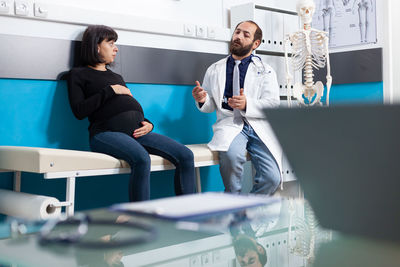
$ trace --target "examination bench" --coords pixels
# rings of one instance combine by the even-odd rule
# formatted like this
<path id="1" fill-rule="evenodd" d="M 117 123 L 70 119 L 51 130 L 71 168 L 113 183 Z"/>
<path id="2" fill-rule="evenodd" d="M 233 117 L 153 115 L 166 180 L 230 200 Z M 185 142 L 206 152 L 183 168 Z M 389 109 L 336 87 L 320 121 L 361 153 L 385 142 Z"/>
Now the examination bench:
<path id="1" fill-rule="evenodd" d="M 34 147 L 0 146 L 0 170 L 10 172 L 14 172 L 14 191 L 20 191 L 21 185 L 21 172 L 26 172 L 43 174 L 45 179 L 66 178 L 66 201 L 59 204 L 65 207 L 67 215 L 70 216 L 74 214 L 75 191 L 75 178 L 80 177 L 130 173 L 130 167 L 126 162 L 105 154 L 92 152 L 72 150 Z M 218 153 L 209 149 L 206 144 L 192 144 L 186 146 L 193 152 L 194 157 L 196 176 L 196 182 L 197 192 L 201 192 L 200 167 L 218 165 Z M 150 155 L 151 159 L 151 171 L 158 171 L 174 169 L 174 165 L 167 160 L 155 155 Z"/>

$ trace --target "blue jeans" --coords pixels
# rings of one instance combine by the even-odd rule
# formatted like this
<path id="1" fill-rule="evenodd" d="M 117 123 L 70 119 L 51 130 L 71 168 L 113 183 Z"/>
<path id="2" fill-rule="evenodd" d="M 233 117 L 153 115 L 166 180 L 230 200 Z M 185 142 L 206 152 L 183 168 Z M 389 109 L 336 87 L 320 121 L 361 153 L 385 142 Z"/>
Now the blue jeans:
<path id="1" fill-rule="evenodd" d="M 277 163 L 269 150 L 254 131 L 251 126 L 245 123 L 245 124 L 241 132 L 235 137 L 228 150 L 229 151 L 219 151 L 220 171 L 224 184 L 226 192 L 241 193 L 242 187 L 243 166 L 246 161 L 246 149 L 251 157 L 251 161 L 256 171 L 254 179 L 254 184 L 250 193 L 267 194 L 271 194 L 275 192 L 280 183 L 280 171 Z"/>
<path id="2" fill-rule="evenodd" d="M 123 159 L 130 164 L 131 172 L 129 187 L 129 197 L 130 201 L 141 201 L 150 199 L 150 171 L 151 163 L 149 153 L 158 155 L 170 161 L 176 167 L 174 179 L 175 192 L 177 195 L 184 194 L 190 194 L 195 192 L 195 182 L 194 159 L 192 151 L 185 146 L 168 137 L 155 133 L 151 132 L 143 136 L 136 139 L 124 133 L 108 131 L 97 134 L 90 139 L 90 146 L 92 151 L 107 154 L 119 159 Z"/>

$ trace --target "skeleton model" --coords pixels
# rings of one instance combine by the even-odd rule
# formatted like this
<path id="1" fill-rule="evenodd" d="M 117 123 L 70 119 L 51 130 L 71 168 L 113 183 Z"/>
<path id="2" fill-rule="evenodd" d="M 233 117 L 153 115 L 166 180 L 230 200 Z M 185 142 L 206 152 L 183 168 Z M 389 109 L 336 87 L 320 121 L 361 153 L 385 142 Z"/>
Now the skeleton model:
<path id="1" fill-rule="evenodd" d="M 329 94 L 332 82 L 332 78 L 330 74 L 330 68 L 329 53 L 328 49 L 329 39 L 326 32 L 311 28 L 312 17 L 315 10 L 315 3 L 311 0 L 299 0 L 297 4 L 297 11 L 302 20 L 303 29 L 292 34 L 287 35 L 285 43 L 286 74 L 287 82 L 288 105 L 291 106 L 291 94 L 290 90 L 293 78 L 293 77 L 289 68 L 288 49 L 287 48 L 290 42 L 292 43 L 292 67 L 294 71 L 304 70 L 304 76 L 305 84 L 298 83 L 294 85 L 293 92 L 293 96 L 303 105 L 311 106 L 316 105 L 322 105 L 320 100 L 323 95 L 324 86 L 321 81 L 314 83 L 313 78 L 313 68 L 317 69 L 327 67 L 327 88 L 326 105 L 329 105 Z"/>
<path id="2" fill-rule="evenodd" d="M 373 11 L 373 4 L 372 0 L 354 0 L 352 11 L 354 15 L 356 9 L 358 9 L 359 19 L 359 23 L 361 38 L 361 42 L 367 42 L 367 36 L 369 23 L 368 20 L 368 11 L 374 12 Z M 355 7 L 358 6 L 358 8 Z"/>
<path id="3" fill-rule="evenodd" d="M 289 214 L 288 241 L 288 246 L 290 253 L 304 257 L 310 265 L 314 260 L 316 251 L 321 244 L 328 242 L 332 240 L 332 232 L 330 231 L 321 229 L 320 225 L 311 207 L 308 202 L 304 199 L 304 208 L 303 212 L 297 205 L 302 205 L 291 200 L 289 200 L 289 208 L 288 206 Z M 294 237 L 296 238 L 294 242 Z"/>

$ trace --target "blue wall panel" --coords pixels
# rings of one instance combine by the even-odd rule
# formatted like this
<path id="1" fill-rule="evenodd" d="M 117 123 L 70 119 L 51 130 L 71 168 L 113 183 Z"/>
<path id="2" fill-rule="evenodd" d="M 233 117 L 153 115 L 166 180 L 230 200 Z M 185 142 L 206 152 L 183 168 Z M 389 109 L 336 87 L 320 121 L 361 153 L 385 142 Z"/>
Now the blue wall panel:
<path id="1" fill-rule="evenodd" d="M 86 132 L 87 120 L 79 121 L 73 117 L 68 104 L 66 82 L 31 80 L 0 80 L 0 110 L 1 118 L 0 145 L 37 146 L 60 148 L 79 149 L 88 149 Z"/>
<path id="2" fill-rule="evenodd" d="M 66 81 L 25 80 L 0 79 L 0 145 L 31 146 L 85 150 L 89 150 L 87 129 L 88 123 L 87 119 L 80 121 L 73 116 L 68 103 Z M 211 125 L 215 122 L 215 114 L 203 114 L 196 109 L 191 94 L 192 86 L 136 84 L 127 84 L 144 108 L 145 116 L 155 124 L 155 132 L 167 135 L 185 144 L 208 142 L 212 135 Z M 99 177 L 85 177 L 77 179 L 76 198 L 78 210 L 104 206 L 117 202 L 128 201 L 128 175 L 114 175 Z M 65 199 L 65 179 L 44 180 L 42 176 L 24 173 L 22 179 L 22 191 L 55 196 L 61 200 Z M 173 186 L 173 171 L 165 171 L 161 172 L 153 172 L 151 176 L 151 197 L 156 198 L 174 195 Z M 224 189 L 217 166 L 201 169 L 203 189 L 209 191 L 220 191 Z M 0 188 L 12 188 L 12 176 L 9 172 L 0 176 Z"/>
<path id="3" fill-rule="evenodd" d="M 330 96 L 330 105 L 355 104 L 383 104 L 383 82 L 372 82 L 370 83 L 348 84 L 334 85 L 331 87 Z M 326 89 L 322 101 L 325 102 L 326 100 Z"/>

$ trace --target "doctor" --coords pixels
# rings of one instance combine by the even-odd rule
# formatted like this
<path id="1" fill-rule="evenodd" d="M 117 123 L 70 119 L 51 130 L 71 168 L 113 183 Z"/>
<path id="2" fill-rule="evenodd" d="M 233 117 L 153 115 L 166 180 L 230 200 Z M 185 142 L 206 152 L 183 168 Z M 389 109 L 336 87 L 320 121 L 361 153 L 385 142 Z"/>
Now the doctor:
<path id="1" fill-rule="evenodd" d="M 282 151 L 267 120 L 264 109 L 278 107 L 280 102 L 279 90 L 275 71 L 268 65 L 262 62 L 260 58 L 251 53 L 260 45 L 262 38 L 262 31 L 254 21 L 245 21 L 237 24 L 230 43 L 230 55 L 210 66 L 205 75 L 202 87 L 197 80 L 192 94 L 198 108 L 202 112 L 210 113 L 216 110 L 217 120 L 213 126 L 214 136 L 208 145 L 211 150 L 219 152 L 220 170 L 226 192 L 240 193 L 242 189 L 243 166 L 246 161 L 246 151 L 250 154 L 252 163 L 255 169 L 254 185 L 250 193 L 271 194 L 277 190 L 281 180 L 281 163 Z"/>

